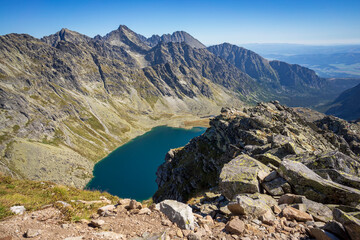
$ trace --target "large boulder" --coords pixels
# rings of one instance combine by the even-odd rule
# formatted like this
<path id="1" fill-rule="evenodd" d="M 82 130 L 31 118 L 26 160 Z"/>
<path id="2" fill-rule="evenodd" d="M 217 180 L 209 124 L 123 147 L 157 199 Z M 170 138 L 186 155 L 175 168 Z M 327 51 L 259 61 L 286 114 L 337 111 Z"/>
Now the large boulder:
<path id="1" fill-rule="evenodd" d="M 228 209 L 235 215 L 246 215 L 257 218 L 261 216 L 266 215 L 270 219 L 273 215 L 271 208 L 262 200 L 260 199 L 253 200 L 252 198 L 245 196 L 237 196 L 236 201 L 237 202 L 232 202 L 227 205 Z"/>
<path id="2" fill-rule="evenodd" d="M 333 215 L 331 209 L 325 205 L 308 199 L 304 197 L 302 199 L 302 205 L 303 203 L 306 207 L 306 211 L 313 216 L 316 221 L 328 222 L 329 221 L 333 219 Z"/>
<path id="3" fill-rule="evenodd" d="M 348 156 L 341 152 L 335 151 L 330 152 L 324 153 L 316 157 L 315 161 L 313 160 L 308 161 L 307 159 L 303 159 L 302 161 L 307 162 L 306 165 L 311 169 L 335 169 L 349 174 L 355 176 L 360 176 L 360 162 Z"/>
<path id="4" fill-rule="evenodd" d="M 219 184 L 220 192 L 226 197 L 231 200 L 238 194 L 243 193 L 254 193 L 259 192 L 259 188 L 258 175 L 260 174 L 265 175 L 270 173 L 270 169 L 266 166 L 260 162 L 253 158 L 245 154 L 243 154 L 233 159 L 222 168 L 220 175 L 220 180 Z"/>
<path id="5" fill-rule="evenodd" d="M 340 184 L 324 179 L 303 164 L 302 163 L 288 160 L 283 160 L 278 170 L 279 174 L 289 182 L 292 186 L 295 191 L 295 193 L 306 196 L 309 199 L 324 203 L 338 203 L 348 205 L 358 205 L 360 202 L 360 192 L 359 190 L 344 186 Z"/>
<path id="6" fill-rule="evenodd" d="M 157 204 L 157 209 L 158 209 L 168 217 L 172 222 L 177 224 L 180 228 L 188 230 L 193 230 L 194 228 L 194 216 L 192 212 L 192 209 L 186 204 L 172 200 L 165 200 Z"/>
<path id="7" fill-rule="evenodd" d="M 327 222 L 323 228 L 325 230 L 334 234 L 340 238 L 345 240 L 350 238 L 348 236 L 348 235 L 345 229 L 342 224 L 336 221 L 332 220 L 332 221 Z"/>
<path id="8" fill-rule="evenodd" d="M 341 223 L 344 227 L 352 240 L 360 240 L 360 220 L 344 212 L 339 209 L 335 208 L 333 211 L 333 215 L 335 220 Z"/>
<path id="9" fill-rule="evenodd" d="M 318 169 L 320 170 L 315 170 L 315 172 L 324 178 L 329 179 L 340 184 L 354 188 L 359 189 L 360 189 L 360 177 L 355 176 L 335 169 Z"/>

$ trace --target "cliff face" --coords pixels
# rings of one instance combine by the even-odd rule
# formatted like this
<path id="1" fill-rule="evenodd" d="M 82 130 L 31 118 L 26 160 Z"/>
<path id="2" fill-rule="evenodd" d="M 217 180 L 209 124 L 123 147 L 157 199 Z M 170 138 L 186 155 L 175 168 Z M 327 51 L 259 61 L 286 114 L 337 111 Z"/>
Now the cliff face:
<path id="1" fill-rule="evenodd" d="M 334 117 L 312 118 L 313 111 L 309 114 L 308 110 L 290 108 L 280 105 L 277 101 L 265 104 L 261 103 L 255 107 L 236 109 L 223 109 L 220 115 L 211 120 L 209 129 L 202 135 L 194 139 L 185 147 L 171 150 L 166 156 L 165 161 L 157 170 L 157 183 L 159 187 L 153 198 L 157 202 L 166 199 L 175 199 L 179 201 L 186 201 L 197 193 L 209 189 L 217 189 L 231 200 L 230 192 L 234 192 L 234 186 L 228 188 L 227 181 L 238 182 L 244 187 L 239 188 L 236 194 L 243 193 L 265 192 L 271 195 L 278 194 L 261 180 L 259 171 L 265 171 L 267 175 L 273 169 L 284 178 L 278 182 L 284 181 L 279 186 L 280 195 L 287 192 L 292 192 L 303 195 L 313 200 L 329 203 L 336 200 L 335 196 L 329 197 L 326 192 L 333 187 L 344 189 L 347 187 L 340 187 L 336 184 L 340 184 L 354 188 L 348 192 L 355 191 L 359 199 L 359 192 L 355 190 L 360 182 L 360 161 L 358 157 L 360 151 L 359 124 L 352 124 Z M 322 181 L 320 177 L 315 177 L 310 180 L 305 176 L 292 176 L 289 169 L 300 167 L 296 165 L 292 165 L 295 160 L 308 171 L 310 176 L 318 174 L 325 177 Z M 230 162 L 235 162 L 230 173 L 225 168 Z M 254 181 L 250 192 L 245 190 L 244 184 L 248 185 Z M 232 180 L 223 180 L 229 175 L 236 174 Z M 342 173 L 349 174 L 349 179 L 339 177 Z M 302 177 L 306 178 L 302 184 L 296 184 L 296 178 L 299 182 Z M 237 165 L 244 175 L 235 171 Z M 324 179 L 330 179 L 336 182 L 330 184 Z M 298 188 L 311 185 L 310 189 L 300 189 Z M 252 178 L 252 173 L 255 169 L 258 173 Z M 320 185 L 329 186 L 319 190 Z M 289 188 L 285 187 L 285 182 L 289 182 Z M 321 195 L 314 194 L 315 190 Z M 352 175 L 354 180 L 349 180 Z"/>

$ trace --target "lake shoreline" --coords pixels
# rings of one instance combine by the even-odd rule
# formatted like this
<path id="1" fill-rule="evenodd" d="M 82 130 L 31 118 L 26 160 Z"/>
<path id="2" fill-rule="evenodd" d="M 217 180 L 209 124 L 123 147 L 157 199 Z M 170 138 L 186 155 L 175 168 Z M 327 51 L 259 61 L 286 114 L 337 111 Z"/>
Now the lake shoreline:
<path id="1" fill-rule="evenodd" d="M 158 126 L 153 128 L 142 135 L 136 137 L 119 147 L 110 153 L 103 159 L 94 166 L 93 177 L 86 186 L 85 189 L 105 191 L 123 198 L 128 197 L 140 200 L 145 200 L 150 198 L 157 188 L 155 184 L 156 175 L 155 174 L 157 169 L 164 161 L 165 154 L 171 149 L 184 146 L 193 138 L 205 132 L 207 128 L 203 127 L 194 127 L 190 128 L 191 123 L 200 124 L 198 120 L 184 124 L 188 128 L 184 128 L 165 126 Z M 206 124 L 206 121 L 201 121 L 203 126 Z"/>

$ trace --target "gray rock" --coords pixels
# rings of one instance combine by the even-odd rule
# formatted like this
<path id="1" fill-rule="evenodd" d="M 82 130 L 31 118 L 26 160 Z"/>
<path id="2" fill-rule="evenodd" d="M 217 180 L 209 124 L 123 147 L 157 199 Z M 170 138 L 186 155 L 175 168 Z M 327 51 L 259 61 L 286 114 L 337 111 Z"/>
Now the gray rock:
<path id="1" fill-rule="evenodd" d="M 359 190 L 347 187 L 322 178 L 310 169 L 305 166 L 302 163 L 288 160 L 283 160 L 278 170 L 279 174 L 289 182 L 292 186 L 297 194 L 303 195 L 310 199 L 315 200 L 319 202 L 326 203 L 338 203 L 351 204 L 356 205 L 360 203 L 360 192 Z"/>
<path id="2" fill-rule="evenodd" d="M 272 171 L 269 175 L 267 175 L 264 179 L 265 182 L 269 182 L 275 179 L 279 176 L 277 172 L 276 171 Z"/>
<path id="3" fill-rule="evenodd" d="M 15 214 L 20 215 L 22 215 L 26 210 L 24 206 L 12 206 L 14 207 L 10 207 L 10 211 Z"/>
<path id="4" fill-rule="evenodd" d="M 342 225 L 342 224 L 336 221 L 332 220 L 332 221 L 327 222 L 323 228 L 325 230 L 334 234 L 341 239 L 349 239 L 349 237 L 345 229 Z"/>
<path id="5" fill-rule="evenodd" d="M 358 189 L 360 189 L 360 178 L 356 176 L 334 169 L 318 169 L 320 170 L 315 170 L 316 173 L 325 178 L 329 177 L 332 181 L 336 182 L 343 185 Z"/>
<path id="6" fill-rule="evenodd" d="M 304 197 L 300 195 L 290 194 L 285 194 L 279 198 L 278 203 L 279 205 L 284 204 L 303 203 L 302 202 L 302 198 Z"/>
<path id="7" fill-rule="evenodd" d="M 262 154 L 254 156 L 255 158 L 261 162 L 266 165 L 269 164 L 271 164 L 277 167 L 280 165 L 281 161 L 281 159 L 274 155 L 270 153 L 264 153 L 266 154 Z"/>
<path id="8" fill-rule="evenodd" d="M 100 219 L 94 219 L 88 224 L 91 226 L 97 228 L 99 228 L 105 224 L 105 221 Z"/>
<path id="9" fill-rule="evenodd" d="M 242 193 L 252 193 L 259 192 L 259 188 L 258 175 L 260 171 L 268 173 L 270 172 L 270 169 L 255 159 L 245 154 L 243 154 L 233 159 L 222 168 L 220 175 L 219 188 L 221 193 L 231 201 L 237 194 Z"/>
<path id="10" fill-rule="evenodd" d="M 98 209 L 98 211 L 97 211 L 99 215 L 106 215 L 104 214 L 110 212 L 114 211 L 115 207 L 114 205 L 108 205 L 104 206 Z"/>
<path id="11" fill-rule="evenodd" d="M 360 240 L 360 220 L 336 208 L 333 211 L 333 215 L 334 219 L 342 224 L 346 230 L 352 240 Z"/>
<path id="12" fill-rule="evenodd" d="M 41 234 L 41 230 L 32 229 L 28 229 L 25 234 L 24 236 L 27 238 L 33 238 L 39 236 Z"/>
<path id="13" fill-rule="evenodd" d="M 192 209 L 186 204 L 172 200 L 165 200 L 157 204 L 157 208 L 169 218 L 172 222 L 177 224 L 180 228 L 184 229 L 193 230 L 194 228 L 194 216 L 192 212 Z"/>
<path id="14" fill-rule="evenodd" d="M 260 199 L 254 200 L 252 198 L 245 196 L 237 196 L 236 201 L 237 202 L 232 202 L 228 204 L 228 209 L 235 215 L 246 215 L 251 216 L 257 218 L 261 216 L 266 214 L 273 217 L 273 213 L 270 207 Z"/>
<path id="15" fill-rule="evenodd" d="M 317 240 L 341 240 L 333 234 L 325 231 L 325 230 L 318 228 L 309 228 L 309 234 Z"/>
<path id="16" fill-rule="evenodd" d="M 271 181 L 267 182 L 263 182 L 262 185 L 264 188 L 270 195 L 275 196 L 280 196 L 284 194 L 285 193 L 282 187 L 283 186 L 288 183 L 286 181 L 284 178 L 278 177 Z"/>
<path id="17" fill-rule="evenodd" d="M 332 211 L 330 208 L 323 204 L 304 198 L 302 198 L 302 202 L 306 207 L 306 211 L 313 216 L 315 220 L 325 222 L 327 222 L 333 219 L 333 216 Z"/>

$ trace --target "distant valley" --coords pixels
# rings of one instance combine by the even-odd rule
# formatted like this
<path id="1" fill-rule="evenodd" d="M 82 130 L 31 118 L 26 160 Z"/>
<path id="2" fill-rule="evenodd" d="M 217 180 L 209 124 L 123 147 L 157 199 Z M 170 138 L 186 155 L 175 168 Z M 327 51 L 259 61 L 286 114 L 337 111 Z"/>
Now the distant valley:
<path id="1" fill-rule="evenodd" d="M 277 100 L 289 106 L 294 106 L 320 108 L 333 101 L 340 93 L 357 84 L 356 79 L 350 83 L 341 80 L 321 78 L 311 69 L 298 65 L 276 60 L 269 61 L 252 51 L 228 43 L 207 47 L 189 34 L 183 31 L 147 38 L 123 25 L 104 36 L 89 37 L 67 29 L 63 29 L 54 34 L 38 39 L 26 34 L 9 34 L 0 37 L 0 171 L 16 177 L 38 180 L 47 180 L 83 188 L 91 178 L 94 164 L 120 145 L 156 126 L 162 125 L 185 126 L 184 122 L 198 121 L 207 116 L 219 113 L 221 107 L 241 107 L 261 101 Z"/>
<path id="2" fill-rule="evenodd" d="M 331 78 L 360 78 L 360 45 L 337 45 L 321 46 L 311 45 L 289 44 L 245 44 L 244 46 L 260 54 L 264 57 L 270 59 L 274 59 L 284 61 L 293 64 L 299 64 L 315 71 L 320 77 Z"/>

